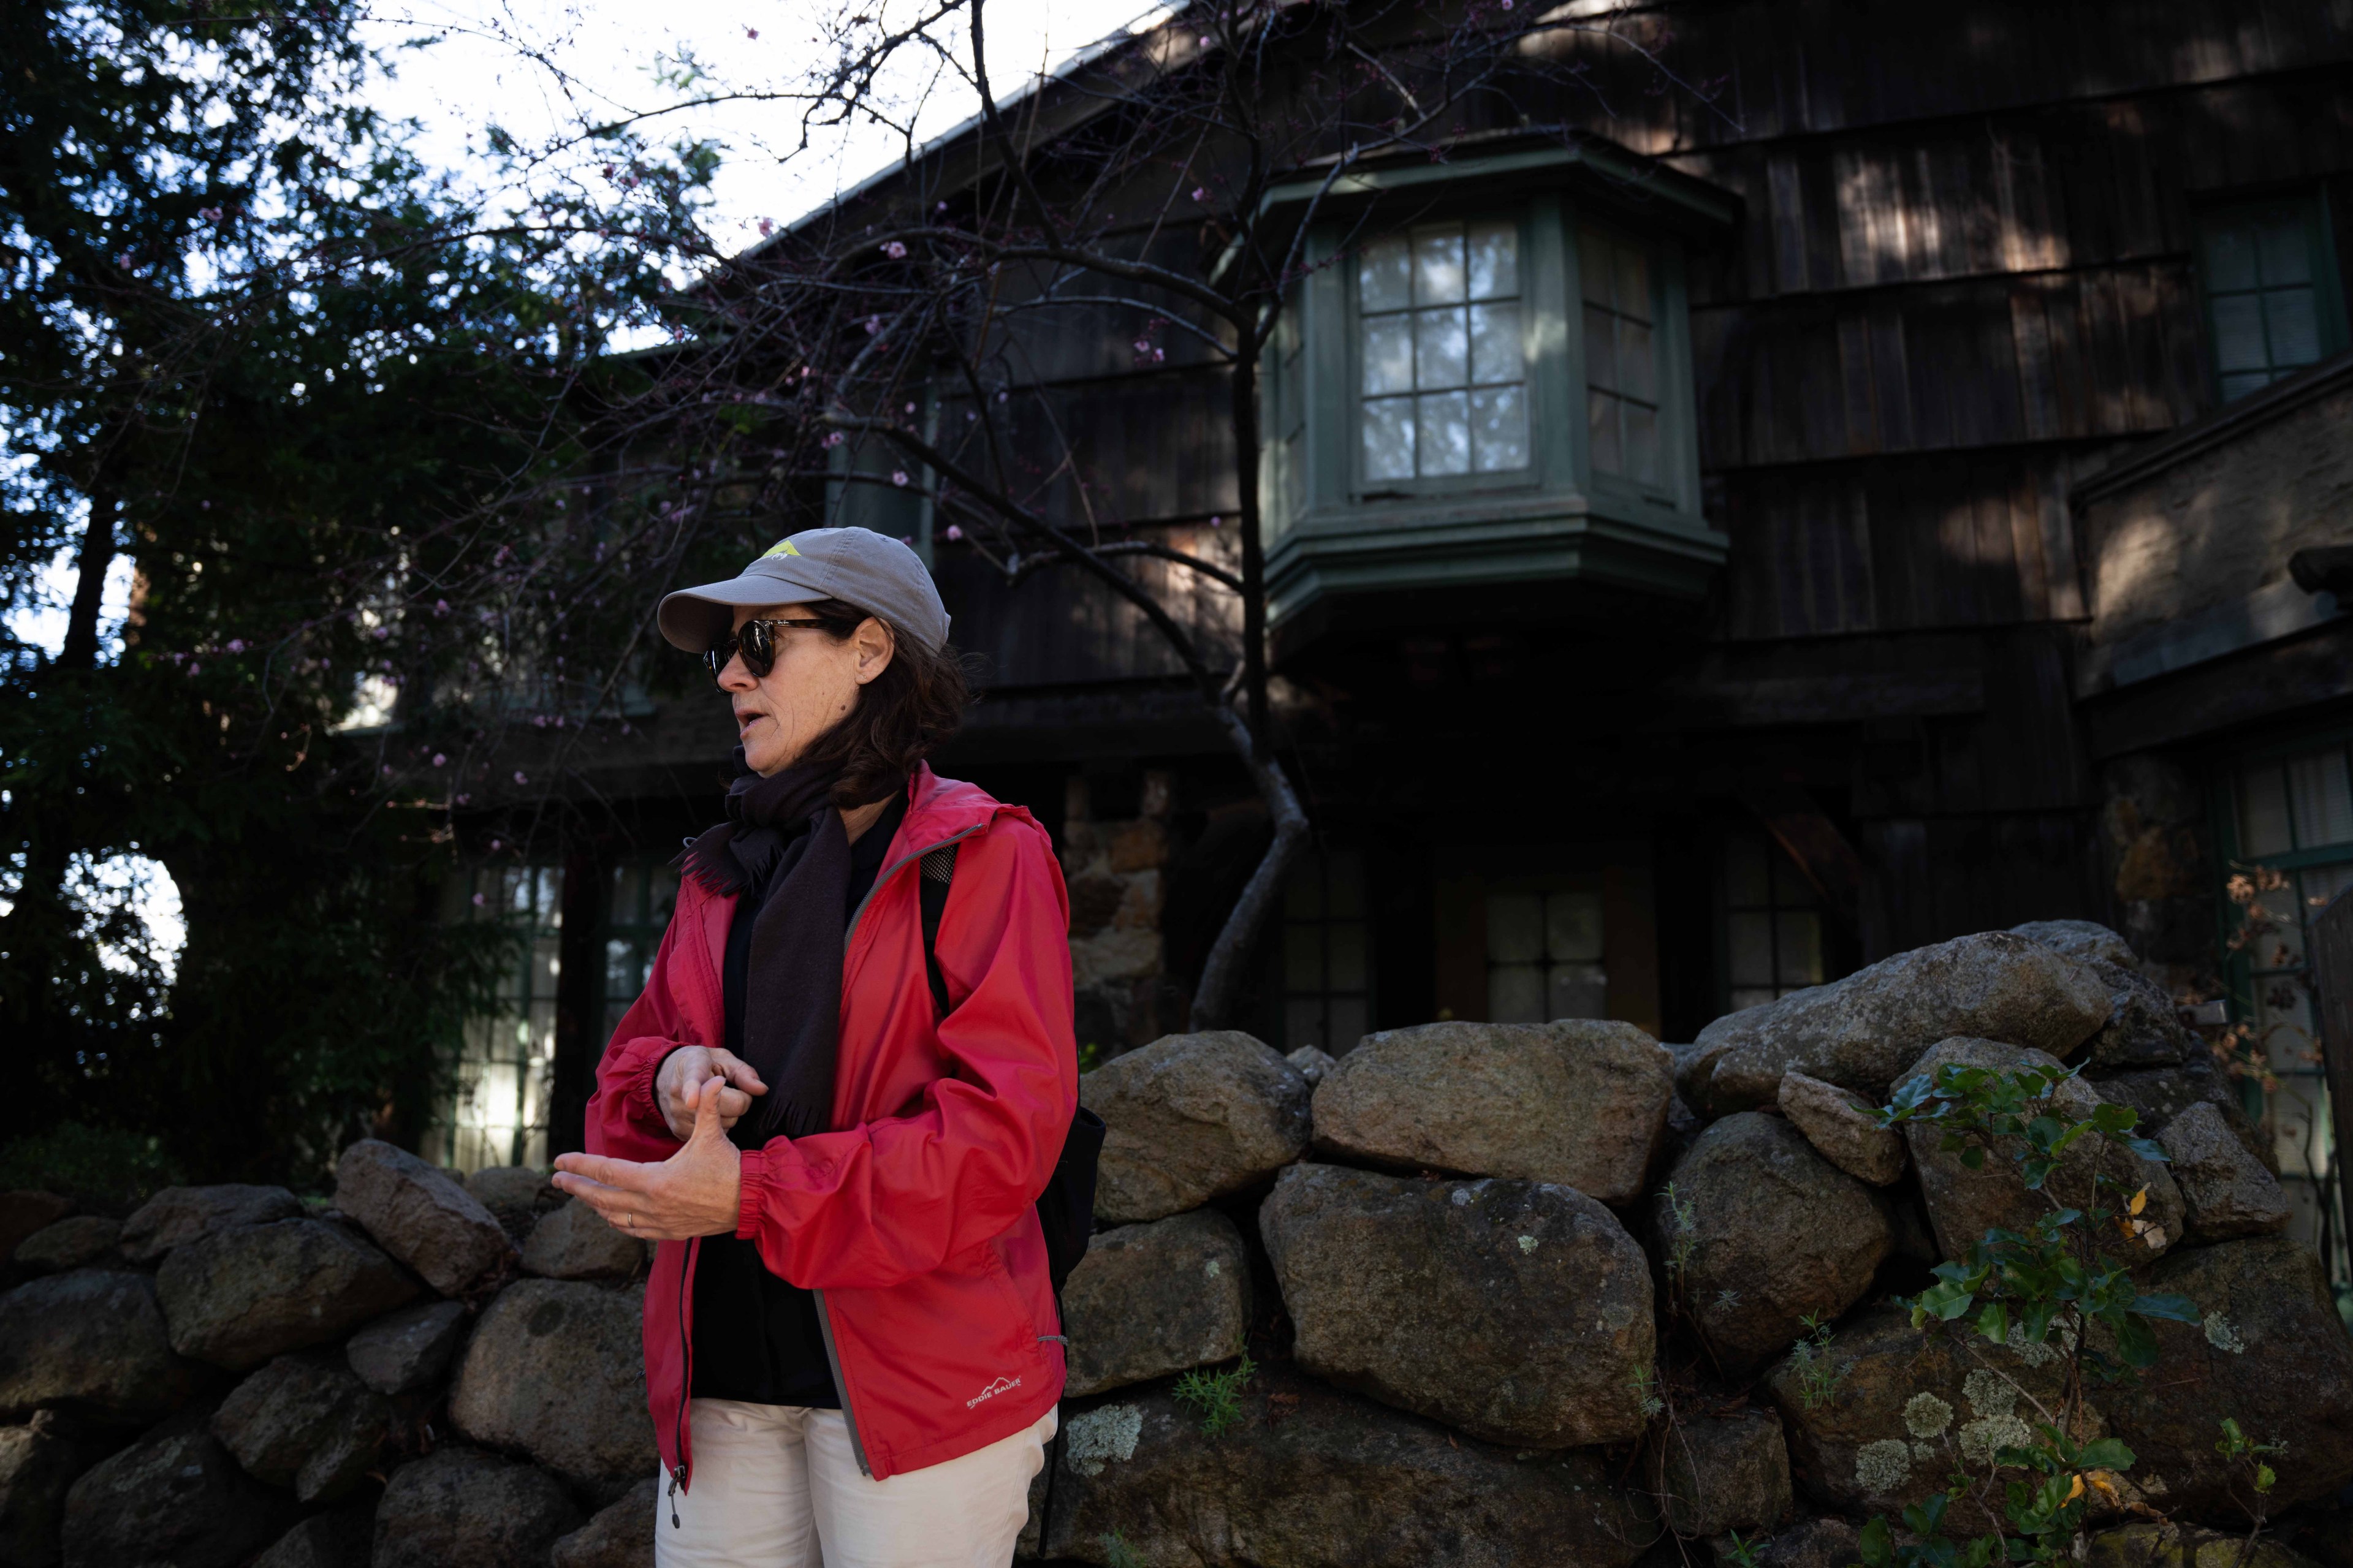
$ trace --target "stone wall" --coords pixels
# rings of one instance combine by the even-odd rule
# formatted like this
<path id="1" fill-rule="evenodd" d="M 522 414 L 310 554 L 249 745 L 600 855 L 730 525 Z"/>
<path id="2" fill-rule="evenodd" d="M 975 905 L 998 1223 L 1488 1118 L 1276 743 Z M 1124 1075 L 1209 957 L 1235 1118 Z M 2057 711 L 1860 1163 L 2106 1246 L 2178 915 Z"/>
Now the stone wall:
<path id="1" fill-rule="evenodd" d="M 2006 1441 L 2058 1373 L 2046 1350 L 1917 1327 L 1891 1296 L 1924 1289 L 1933 1266 L 1989 1226 L 2017 1224 L 2027 1197 L 2000 1161 L 1973 1171 L 1927 1132 L 1890 1133 L 1859 1109 L 1936 1062 L 2078 1061 L 2077 1110 L 2103 1099 L 2132 1106 L 2170 1163 L 2101 1145 L 2096 1156 L 2148 1194 L 2140 1226 L 2106 1245 L 2152 1289 L 2188 1295 L 2200 1321 L 2161 1327 L 2162 1375 L 2095 1390 L 2097 1421 L 2139 1457 L 2078 1554 L 2099 1568 L 2176 1568 L 2245 1519 L 2212 1447 L 2221 1415 L 2284 1447 L 2261 1568 L 2353 1564 L 2336 1492 L 2353 1479 L 2353 1351 L 2310 1254 L 2278 1234 L 2288 1210 L 2212 1064 L 2114 931 L 2050 921 L 1898 954 L 1841 982 L 1716 1021 L 1690 1046 L 1663 1047 L 1627 1024 L 1432 1025 L 1371 1035 L 1338 1060 L 1229 1032 L 1166 1037 L 1083 1076 L 1081 1097 L 1108 1122 L 1093 1247 L 1063 1293 L 1071 1375 L 1061 1435 L 1032 1491 L 1024 1556 L 1125 1568 L 1297 1568 L 1548 1563 L 1577 1568 L 1846 1568 L 1862 1520 L 1915 1502 Z M 171 1190 L 122 1221 L 21 1194 L 0 1205 L 14 1286 L 0 1300 L 0 1565 L 534 1568 L 649 1563 L 659 1518 L 638 1341 L 645 1252 L 526 1171 L 483 1172 L 464 1184 L 382 1142 L 347 1152 L 331 1204 L 252 1186 Z M 1132 879 L 1149 868 L 1094 842 L 1090 875 Z M 2150 1508 L 2181 1528 L 2151 1536 Z"/>
<path id="2" fill-rule="evenodd" d="M 1068 781 L 1061 860 L 1069 892 L 1076 1028 L 1079 1041 L 1107 1058 L 1159 1036 L 1165 961 L 1162 923 L 1169 852 L 1170 775 L 1154 770 L 1144 776 L 1136 817 L 1099 822 L 1092 817 L 1089 781 L 1079 775 Z"/>

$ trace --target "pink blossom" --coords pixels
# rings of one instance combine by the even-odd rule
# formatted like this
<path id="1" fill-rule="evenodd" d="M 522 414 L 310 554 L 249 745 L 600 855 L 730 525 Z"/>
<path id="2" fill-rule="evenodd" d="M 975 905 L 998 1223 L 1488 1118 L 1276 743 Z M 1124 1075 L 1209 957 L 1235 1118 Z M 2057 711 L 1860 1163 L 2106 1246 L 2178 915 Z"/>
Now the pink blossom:
<path id="1" fill-rule="evenodd" d="M 950 524 L 945 531 L 945 537 L 950 541 L 959 541 L 964 537 L 963 532 L 959 525 Z"/>
<path id="2" fill-rule="evenodd" d="M 394 772 L 392 765 L 386 764 L 381 769 L 383 776 L 390 777 Z"/>
<path id="3" fill-rule="evenodd" d="M 434 612 L 437 616 L 445 616 L 449 613 L 450 607 L 446 599 L 437 599 L 434 608 Z"/>
<path id="4" fill-rule="evenodd" d="M 1222 527 L 1222 518 L 1219 515 L 1213 515 L 1209 521 L 1209 525 L 1214 529 L 1219 529 Z"/>
<path id="5" fill-rule="evenodd" d="M 1134 352 L 1140 355 L 1150 353 L 1152 345 L 1146 340 L 1137 340 L 1133 345 Z"/>
<path id="6" fill-rule="evenodd" d="M 760 36 L 757 28 L 746 25 L 744 29 L 748 39 L 756 40 Z"/>
<path id="7" fill-rule="evenodd" d="M 1207 201 L 1208 194 L 1205 187 L 1198 186 L 1193 189 L 1190 198 L 1197 202 Z"/>
<path id="8" fill-rule="evenodd" d="M 432 766 L 438 769 L 446 765 L 448 760 L 445 753 L 436 752 L 432 759 Z"/>
<path id="9" fill-rule="evenodd" d="M 461 793 L 455 797 L 456 804 L 462 806 L 470 803 L 470 794 Z"/>
<path id="10" fill-rule="evenodd" d="M 517 770 L 512 776 L 514 784 L 524 785 L 528 781 L 524 773 Z"/>
<path id="11" fill-rule="evenodd" d="M 202 667 L 199 663 L 192 662 L 188 665 L 186 672 L 188 676 L 192 678 L 199 674 Z"/>
<path id="12" fill-rule="evenodd" d="M 904 469 L 892 471 L 892 481 L 894 486 L 904 487 L 910 482 L 910 477 Z"/>
<path id="13" fill-rule="evenodd" d="M 772 220 L 764 217 L 759 222 L 759 228 L 761 235 L 765 237 L 772 234 L 774 226 Z"/>
<path id="14" fill-rule="evenodd" d="M 471 902 L 473 906 L 478 908 L 486 906 L 486 898 L 484 894 L 478 891 L 471 895 Z M 461 802 L 467 797 L 459 796 Z"/>
<path id="15" fill-rule="evenodd" d="M 1152 356 L 1153 363 L 1160 363 L 1165 362 L 1165 351 L 1156 347 L 1153 350 Z"/>
<path id="16" fill-rule="evenodd" d="M 882 248 L 885 255 L 892 259 L 902 259 L 907 255 L 907 248 L 903 242 L 893 240 L 886 244 Z"/>
<path id="17" fill-rule="evenodd" d="M 247 646 L 242 639 L 233 638 L 227 644 L 227 651 L 232 654 L 243 653 Z"/>

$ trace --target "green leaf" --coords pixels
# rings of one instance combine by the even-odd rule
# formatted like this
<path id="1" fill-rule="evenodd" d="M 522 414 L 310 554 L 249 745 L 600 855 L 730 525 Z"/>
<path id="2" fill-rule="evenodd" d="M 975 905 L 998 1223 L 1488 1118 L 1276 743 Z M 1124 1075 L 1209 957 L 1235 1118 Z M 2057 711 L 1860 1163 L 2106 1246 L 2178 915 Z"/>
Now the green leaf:
<path id="1" fill-rule="evenodd" d="M 2127 1365 L 2143 1370 L 2155 1363 L 2158 1352 L 2154 1333 L 2143 1317 L 2128 1315 L 2114 1325 L 2118 1357 Z"/>
<path id="2" fill-rule="evenodd" d="M 2276 1480 L 2276 1474 L 2269 1465 L 2259 1462 L 2256 1467 L 2255 1489 L 2259 1494 L 2267 1493 L 2273 1489 Z"/>
<path id="3" fill-rule="evenodd" d="M 1980 1311 L 1976 1327 L 1982 1336 L 1990 1342 L 2000 1344 L 2007 1341 L 2010 1326 L 2010 1318 L 2007 1306 L 1999 1300 L 1987 1304 Z"/>
<path id="4" fill-rule="evenodd" d="M 1870 1568 L 1888 1568 L 1894 1560 L 1892 1534 L 1884 1518 L 1876 1516 L 1864 1525 L 1859 1534 L 1858 1548 L 1862 1563 Z"/>
<path id="5" fill-rule="evenodd" d="M 2096 1440 L 2084 1447 L 2075 1457 L 2080 1468 L 2105 1469 L 2121 1472 L 2129 1469 L 2137 1460 L 2133 1450 L 2120 1439 L 2110 1437 Z"/>
<path id="6" fill-rule="evenodd" d="M 2144 1318 L 2161 1319 L 2187 1323 L 2200 1321 L 2200 1316 L 2195 1304 L 2188 1297 L 2177 1294 L 2136 1294 L 2126 1310 Z"/>

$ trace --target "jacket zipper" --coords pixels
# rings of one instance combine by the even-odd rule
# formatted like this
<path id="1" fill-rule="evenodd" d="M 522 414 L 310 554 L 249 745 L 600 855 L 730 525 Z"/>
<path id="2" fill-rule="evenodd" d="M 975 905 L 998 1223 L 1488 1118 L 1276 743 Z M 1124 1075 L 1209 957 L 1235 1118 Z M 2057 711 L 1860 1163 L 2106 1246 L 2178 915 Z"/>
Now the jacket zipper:
<path id="1" fill-rule="evenodd" d="M 681 1270 L 677 1311 L 681 1350 L 681 1387 L 673 1433 L 673 1450 L 679 1457 L 670 1475 L 668 1491 L 672 1529 L 681 1528 L 675 1499 L 689 1479 L 686 1459 L 688 1415 L 691 1394 L 691 1345 L 687 1325 L 686 1308 L 689 1289 L 699 1256 L 700 1237 L 689 1240 L 687 1255 Z"/>
<path id="2" fill-rule="evenodd" d="M 871 1470 L 843 1372 L 826 1292 L 813 1289 L 822 1337 L 855 1458 L 862 1475 L 871 1478 Z M 847 953 L 864 912 L 875 896 L 899 870 L 930 854 L 977 833 L 989 824 L 982 822 L 962 831 L 946 839 L 911 853 L 884 869 L 852 914 L 845 931 L 844 950 Z"/>

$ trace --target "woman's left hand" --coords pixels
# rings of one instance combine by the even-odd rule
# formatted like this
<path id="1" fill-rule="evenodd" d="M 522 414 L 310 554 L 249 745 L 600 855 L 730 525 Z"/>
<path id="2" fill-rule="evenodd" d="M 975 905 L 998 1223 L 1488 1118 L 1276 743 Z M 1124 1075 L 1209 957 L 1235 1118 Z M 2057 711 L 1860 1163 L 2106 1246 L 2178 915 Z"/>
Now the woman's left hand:
<path id="1" fill-rule="evenodd" d="M 740 1152 L 728 1139 L 719 1105 L 728 1080 L 716 1075 L 684 1091 L 696 1114 L 691 1135 L 672 1157 L 661 1163 L 640 1163 L 571 1152 L 558 1156 L 554 1184 L 586 1202 L 622 1232 L 643 1240 L 675 1240 L 736 1232 L 741 1189 Z"/>

